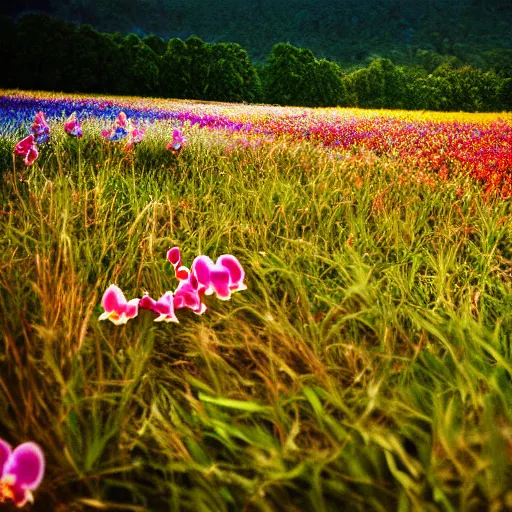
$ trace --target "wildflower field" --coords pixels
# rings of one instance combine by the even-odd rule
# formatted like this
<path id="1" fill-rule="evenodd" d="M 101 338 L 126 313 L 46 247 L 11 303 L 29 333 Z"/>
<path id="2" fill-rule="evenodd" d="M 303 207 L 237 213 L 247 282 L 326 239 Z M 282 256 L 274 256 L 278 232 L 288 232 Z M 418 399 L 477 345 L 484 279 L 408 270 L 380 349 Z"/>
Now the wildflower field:
<path id="1" fill-rule="evenodd" d="M 0 101 L 0 508 L 65 512 L 104 510 L 221 512 L 228 511 L 499 511 L 512 509 L 512 211 L 512 114 L 477 114 L 294 108 L 150 99 L 78 96 L 3 90 Z"/>

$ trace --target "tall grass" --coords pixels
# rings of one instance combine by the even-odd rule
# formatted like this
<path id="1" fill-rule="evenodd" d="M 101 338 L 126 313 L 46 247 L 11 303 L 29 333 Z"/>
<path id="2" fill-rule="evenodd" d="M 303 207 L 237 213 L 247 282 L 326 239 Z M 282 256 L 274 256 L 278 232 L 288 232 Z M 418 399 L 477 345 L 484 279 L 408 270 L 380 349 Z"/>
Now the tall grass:
<path id="1" fill-rule="evenodd" d="M 272 144 L 224 151 L 229 137 L 190 128 L 187 145 L 177 157 L 164 149 L 172 129 L 163 125 L 128 155 L 102 141 L 93 121 L 84 125 L 84 140 L 68 140 L 60 127 L 52 127 L 53 138 L 34 165 L 26 169 L 13 159 L 2 169 L 0 241 L 0 436 L 14 444 L 30 439 L 41 445 L 47 457 L 47 471 L 33 510 L 269 511 L 410 510 L 433 511 L 504 510 L 512 506 L 511 348 L 512 316 L 511 280 L 512 226 L 510 203 L 481 193 L 479 186 L 460 177 L 446 181 L 412 172 L 391 159 L 341 161 L 309 143 L 294 143 L 282 137 Z M 246 271 L 248 289 L 226 302 L 210 300 L 204 316 L 178 310 L 180 324 L 154 325 L 152 313 L 144 310 L 123 328 L 98 321 L 102 293 L 110 283 L 118 283 L 130 299 L 149 289 L 156 296 L 177 286 L 164 253 L 177 244 L 187 265 L 200 252 L 214 258 L 226 252 L 237 256 Z M 14 139 L 1 141 L 12 151 Z"/>

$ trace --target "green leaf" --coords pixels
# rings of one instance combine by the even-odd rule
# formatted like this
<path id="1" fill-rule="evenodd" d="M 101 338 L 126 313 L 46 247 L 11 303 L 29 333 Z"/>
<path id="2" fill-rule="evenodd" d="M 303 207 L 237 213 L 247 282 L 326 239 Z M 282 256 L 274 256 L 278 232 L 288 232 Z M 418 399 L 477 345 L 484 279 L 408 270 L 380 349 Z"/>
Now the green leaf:
<path id="1" fill-rule="evenodd" d="M 202 393 L 199 393 L 198 398 L 203 402 L 209 403 L 223 407 L 241 410 L 248 412 L 263 412 L 268 410 L 269 408 L 261 405 L 255 402 L 249 401 L 242 401 L 233 399 L 223 398 L 219 398 L 211 397 Z"/>

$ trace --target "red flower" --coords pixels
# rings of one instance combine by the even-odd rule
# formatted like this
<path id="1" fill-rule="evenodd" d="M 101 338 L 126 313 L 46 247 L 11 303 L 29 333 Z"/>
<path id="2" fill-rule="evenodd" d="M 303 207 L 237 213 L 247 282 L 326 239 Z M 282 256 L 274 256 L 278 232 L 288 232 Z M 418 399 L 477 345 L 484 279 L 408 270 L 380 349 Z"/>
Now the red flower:
<path id="1" fill-rule="evenodd" d="M 35 140 L 34 134 L 32 134 L 18 142 L 14 149 L 14 153 L 24 157 L 24 162 L 26 166 L 30 165 L 38 158 L 39 154 Z"/>

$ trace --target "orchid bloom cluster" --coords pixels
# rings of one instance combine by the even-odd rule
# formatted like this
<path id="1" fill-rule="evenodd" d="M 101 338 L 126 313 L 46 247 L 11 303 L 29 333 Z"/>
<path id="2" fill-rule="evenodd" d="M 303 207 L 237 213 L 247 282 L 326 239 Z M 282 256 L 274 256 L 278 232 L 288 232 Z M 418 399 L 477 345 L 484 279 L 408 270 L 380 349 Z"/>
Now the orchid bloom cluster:
<path id="1" fill-rule="evenodd" d="M 110 129 L 102 131 L 102 135 L 106 140 L 117 142 L 117 141 L 126 140 L 126 144 L 122 151 L 128 152 L 132 150 L 136 144 L 141 141 L 145 133 L 145 129 L 133 125 L 124 112 L 120 112 Z"/>
<path id="2" fill-rule="evenodd" d="M 0 505 L 9 501 L 11 501 L 19 508 L 23 507 L 27 502 L 33 502 L 33 496 L 32 492 L 39 486 L 43 478 L 45 469 L 45 459 L 41 448 L 36 444 L 32 442 L 27 442 L 20 445 L 13 450 L 11 446 L 5 441 L 0 438 Z"/>
<path id="3" fill-rule="evenodd" d="M 43 112 L 39 111 L 36 115 L 31 131 L 32 133 L 17 143 L 14 149 L 14 153 L 24 157 L 24 162 L 26 166 L 30 166 L 39 156 L 39 152 L 37 148 L 38 144 L 43 143 L 49 140 L 50 129 Z"/>
<path id="4" fill-rule="evenodd" d="M 245 273 L 236 257 L 229 254 L 219 256 L 215 262 L 205 255 L 198 256 L 194 259 L 190 269 L 182 265 L 180 251 L 177 246 L 168 251 L 167 258 L 172 265 L 179 283 L 174 293 L 170 291 L 165 292 L 158 300 L 152 299 L 147 292 L 141 299 L 137 298 L 127 301 L 121 289 L 113 284 L 108 287 L 102 298 L 101 304 L 105 311 L 100 315 L 99 319 L 104 320 L 108 319 L 116 325 L 120 325 L 137 316 L 139 308 L 151 310 L 157 314 L 156 322 L 162 321 L 180 323 L 175 313 L 176 309 L 188 308 L 198 315 L 202 315 L 206 311 L 207 307 L 202 301 L 203 296 L 214 294 L 221 300 L 229 300 L 233 292 L 248 289 L 244 283 Z"/>
<path id="5" fill-rule="evenodd" d="M 24 162 L 26 166 L 30 166 L 39 156 L 37 145 L 49 140 L 50 133 L 50 129 L 43 112 L 39 111 L 36 115 L 31 131 L 32 133 L 17 143 L 14 149 L 14 153 L 24 157 Z M 143 139 L 146 132 L 145 128 L 136 126 L 126 115 L 124 112 L 120 112 L 110 129 L 104 130 L 100 133 L 107 141 L 117 142 L 122 140 L 127 141 L 122 151 L 129 152 Z M 64 130 L 70 136 L 79 138 L 83 135 L 81 122 L 77 120 L 76 112 L 73 112 L 64 123 Z M 167 149 L 174 153 L 178 154 L 187 140 L 179 129 L 174 129 L 172 141 L 166 145 Z"/>

